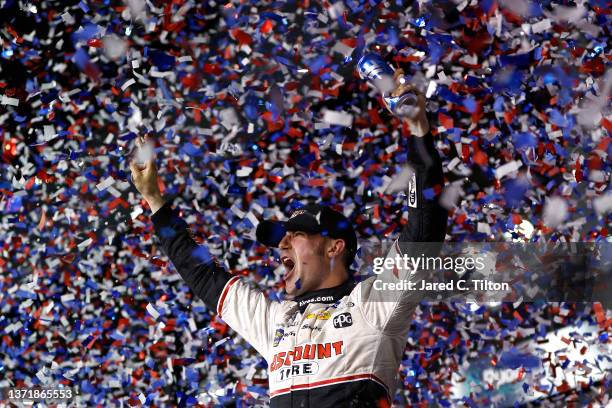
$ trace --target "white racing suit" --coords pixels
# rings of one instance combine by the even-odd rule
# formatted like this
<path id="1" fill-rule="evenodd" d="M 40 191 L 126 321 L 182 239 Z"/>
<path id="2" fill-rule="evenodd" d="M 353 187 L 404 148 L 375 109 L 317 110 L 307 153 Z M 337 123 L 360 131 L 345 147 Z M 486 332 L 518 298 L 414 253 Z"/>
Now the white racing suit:
<path id="1" fill-rule="evenodd" d="M 186 224 L 168 202 L 151 217 L 163 250 L 192 291 L 262 355 L 268 363 L 270 401 L 271 407 L 367 407 L 390 406 L 397 386 L 397 372 L 405 348 L 407 332 L 418 300 L 413 294 L 397 291 L 395 295 L 387 291 L 383 294 L 373 288 L 374 276 L 359 283 L 348 281 L 338 287 L 320 290 L 303 295 L 291 301 L 273 302 L 260 290 L 254 287 L 241 277 L 233 276 L 212 260 L 202 260 L 200 247 L 191 237 Z M 442 242 L 445 235 L 447 212 L 439 206 L 436 194 L 429 200 L 425 199 L 423 192 L 428 189 L 440 191 L 443 183 L 441 162 L 433 144 L 432 135 L 422 138 L 410 137 L 409 160 L 416 173 L 407 189 L 410 210 L 408 222 L 388 256 L 403 252 L 404 242 Z M 396 271 L 396 279 L 408 278 Z"/>

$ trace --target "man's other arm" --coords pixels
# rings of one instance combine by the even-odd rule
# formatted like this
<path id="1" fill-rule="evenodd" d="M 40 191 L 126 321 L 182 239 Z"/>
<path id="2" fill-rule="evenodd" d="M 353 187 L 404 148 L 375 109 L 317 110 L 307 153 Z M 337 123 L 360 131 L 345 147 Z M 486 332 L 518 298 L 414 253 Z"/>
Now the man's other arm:
<path id="1" fill-rule="evenodd" d="M 187 224 L 178 214 L 176 209 L 173 209 L 170 201 L 163 203 L 162 199 L 149 203 L 153 213 L 151 217 L 155 232 L 160 241 L 163 250 L 183 279 L 191 289 L 195 295 L 202 299 L 211 310 L 216 310 L 220 297 L 225 286 L 232 277 L 225 269 L 217 265 L 215 261 L 211 258 L 206 247 L 198 245 L 192 238 L 189 233 Z"/>
<path id="2" fill-rule="evenodd" d="M 246 340 L 261 354 L 265 356 L 270 345 L 271 333 L 270 335 L 271 322 L 279 304 L 268 299 L 262 291 L 256 288 L 252 288 L 245 280 L 230 274 L 210 256 L 206 247 L 195 242 L 191 236 L 186 223 L 172 207 L 170 202 L 165 202 L 151 217 L 156 234 L 161 242 L 163 252 L 166 254 L 183 279 L 195 294 L 203 300 L 210 310 L 214 310 L 234 330 Z"/>
<path id="3" fill-rule="evenodd" d="M 134 140 L 138 151 L 129 162 L 133 184 L 148 203 L 153 213 L 151 217 L 155 232 L 162 245 L 162 250 L 169 258 L 183 279 L 195 294 L 203 300 L 210 310 L 214 310 L 236 331 L 260 352 L 265 355 L 270 339 L 270 320 L 276 310 L 276 304 L 270 301 L 261 290 L 251 287 L 243 280 L 230 274 L 215 262 L 205 246 L 198 245 L 192 238 L 187 225 L 170 202 L 164 202 L 158 183 L 158 174 L 154 154 L 145 155 L 147 144 L 154 145 L 147 135 Z"/>

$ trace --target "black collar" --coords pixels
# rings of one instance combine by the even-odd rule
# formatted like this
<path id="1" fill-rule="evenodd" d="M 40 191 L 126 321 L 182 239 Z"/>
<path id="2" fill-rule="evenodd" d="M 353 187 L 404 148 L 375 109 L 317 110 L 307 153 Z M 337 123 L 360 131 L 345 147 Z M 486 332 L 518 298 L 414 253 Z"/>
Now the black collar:
<path id="1" fill-rule="evenodd" d="M 293 301 L 297 302 L 299 308 L 302 314 L 310 303 L 323 303 L 330 304 L 338 302 L 343 297 L 349 295 L 355 286 L 355 282 L 348 278 L 344 283 L 338 286 L 318 290 L 309 292 L 295 297 Z"/>

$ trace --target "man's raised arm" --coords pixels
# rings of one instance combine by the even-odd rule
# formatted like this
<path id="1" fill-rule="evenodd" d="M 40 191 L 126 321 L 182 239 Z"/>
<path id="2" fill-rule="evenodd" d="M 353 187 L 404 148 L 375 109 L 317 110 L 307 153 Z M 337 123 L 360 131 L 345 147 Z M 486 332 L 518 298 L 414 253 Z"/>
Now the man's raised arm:
<path id="1" fill-rule="evenodd" d="M 165 203 L 157 184 L 157 172 L 154 156 L 140 164 L 130 161 L 130 167 L 134 184 L 150 206 L 153 213 L 151 217 L 156 235 L 161 243 L 162 249 L 193 293 L 203 300 L 210 310 L 216 311 L 220 317 L 251 344 L 256 350 L 265 355 L 271 339 L 270 320 L 275 313 L 277 304 L 269 300 L 262 291 L 250 287 L 245 281 L 229 273 L 210 256 L 206 246 L 197 244 L 192 237 L 187 224 L 180 216 L 170 201 Z M 136 145 L 140 148 L 145 140 L 137 140 Z"/>
<path id="2" fill-rule="evenodd" d="M 436 256 L 445 237 L 448 213 L 439 203 L 439 198 L 444 182 L 441 158 L 435 147 L 428 120 L 425 111 L 425 101 L 423 95 L 415 91 L 418 96 L 418 115 L 407 120 L 411 131 L 408 141 L 408 162 L 413 171 L 406 187 L 408 210 L 408 221 L 389 251 L 385 264 L 388 259 L 420 257 L 421 255 Z M 393 290 L 377 289 L 376 281 L 391 283 L 400 283 L 405 280 L 415 282 L 425 278 L 421 272 L 413 276 L 410 269 L 393 268 L 385 268 L 382 273 L 363 282 L 361 286 L 361 306 L 370 323 L 389 333 L 403 332 L 409 325 L 414 309 L 423 298 L 424 293 L 416 290 Z M 404 93 L 411 86 L 402 84 L 391 95 Z M 396 78 L 403 73 L 399 69 L 396 73 Z"/>
<path id="3" fill-rule="evenodd" d="M 183 279 L 195 294 L 202 299 L 211 310 L 216 310 L 224 288 L 232 276 L 222 267 L 218 266 L 210 256 L 206 247 L 197 244 L 190 235 L 186 222 L 177 214 L 177 210 L 172 208 L 170 201 L 162 205 L 151 217 L 156 235 L 160 241 L 163 252 L 166 254 Z"/>
<path id="4" fill-rule="evenodd" d="M 409 210 L 408 222 L 399 236 L 400 248 L 405 247 L 402 243 L 419 242 L 443 242 L 445 237 L 448 214 L 446 209 L 440 206 L 439 201 L 440 194 L 444 185 L 444 179 L 441 159 L 434 145 L 433 135 L 429 132 L 421 137 L 411 136 L 409 142 L 408 161 L 414 172 L 409 183 L 407 194 Z"/>
<path id="5" fill-rule="evenodd" d="M 408 223 L 403 230 L 399 238 L 399 242 L 443 242 L 445 237 L 448 212 L 439 205 L 438 199 L 444 185 L 444 180 L 441 157 L 435 147 L 430 125 L 426 112 L 425 99 L 424 95 L 416 90 L 409 82 L 403 82 L 399 80 L 403 75 L 403 70 L 399 69 L 395 72 L 394 79 L 397 87 L 390 96 L 402 95 L 405 91 L 413 91 L 417 96 L 417 109 L 414 117 L 403 118 L 407 123 L 411 132 L 408 144 L 408 161 L 414 172 L 407 188 L 407 195 L 409 210 Z M 388 110 L 393 113 L 390 108 L 383 99 Z"/>
<path id="6" fill-rule="evenodd" d="M 216 310 L 219 299 L 226 284 L 233 276 L 217 265 L 209 255 L 206 246 L 199 246 L 191 237 L 185 222 L 172 207 L 172 203 L 164 200 L 157 184 L 158 175 L 154 156 L 151 152 L 148 157 L 140 157 L 130 161 L 130 168 L 132 172 L 132 180 L 135 186 L 149 205 L 153 214 L 151 218 L 155 232 L 161 242 L 162 249 L 194 294 L 201 298 L 211 310 Z M 146 139 L 138 138 L 136 142 L 137 149 L 144 149 L 145 144 L 152 143 Z"/>

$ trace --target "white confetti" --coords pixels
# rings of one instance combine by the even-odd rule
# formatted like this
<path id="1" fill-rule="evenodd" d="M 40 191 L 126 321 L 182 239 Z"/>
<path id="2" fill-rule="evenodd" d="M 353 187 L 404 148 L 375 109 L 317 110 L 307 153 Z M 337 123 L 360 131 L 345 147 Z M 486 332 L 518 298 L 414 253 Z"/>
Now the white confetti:
<path id="1" fill-rule="evenodd" d="M 106 189 L 112 185 L 115 181 L 113 177 L 111 176 L 109 176 L 101 182 L 96 185 L 97 189 L 100 191 L 102 191 Z"/>
<path id="2" fill-rule="evenodd" d="M 509 174 L 519 169 L 522 165 L 521 161 L 516 160 L 507 163 L 499 167 L 495 170 L 495 176 L 498 180 Z"/>
<path id="3" fill-rule="evenodd" d="M 44 125 L 43 129 L 44 135 L 43 140 L 45 141 L 49 141 L 53 139 L 57 136 L 55 129 L 53 125 Z"/>
<path id="4" fill-rule="evenodd" d="M 2 95 L 2 98 L 0 102 L 1 105 L 6 105 L 17 106 L 19 105 L 19 101 L 17 98 L 7 97 L 6 95 Z"/>
<path id="5" fill-rule="evenodd" d="M 155 153 L 153 146 L 151 142 L 146 142 L 137 149 L 135 157 L 136 163 L 140 165 L 143 165 L 148 162 L 154 160 Z"/>
<path id="6" fill-rule="evenodd" d="M 553 12 L 549 12 L 544 9 L 544 14 L 550 18 L 556 21 L 566 21 L 571 23 L 576 22 L 581 19 L 587 13 L 587 9 L 581 4 L 579 4 L 575 7 L 568 7 L 554 4 L 556 5 L 552 5 Z"/>
<path id="7" fill-rule="evenodd" d="M 230 207 L 230 211 L 232 211 L 238 218 L 242 219 L 245 217 L 245 213 L 235 204 L 234 204 Z"/>
<path id="8" fill-rule="evenodd" d="M 609 213 L 612 209 L 612 193 L 609 193 L 602 196 L 593 199 L 593 207 L 599 215 L 605 215 Z"/>
<path id="9" fill-rule="evenodd" d="M 130 86 L 134 84 L 136 82 L 135 79 L 132 78 L 127 81 L 121 86 L 121 90 L 124 91 Z"/>
<path id="10" fill-rule="evenodd" d="M 233 107 L 228 107 L 230 108 L 223 109 L 220 113 L 221 124 L 229 131 L 234 125 L 240 125 L 240 120 L 238 114 Z"/>
<path id="11" fill-rule="evenodd" d="M 240 145 L 236 143 L 227 142 L 223 142 L 217 150 L 218 155 L 219 154 L 226 154 L 232 156 L 239 156 L 243 153 L 242 149 Z"/>
<path id="12" fill-rule="evenodd" d="M 251 212 L 249 212 L 246 217 L 253 226 L 254 227 L 256 228 L 259 223 L 259 221 L 255 215 Z"/>
<path id="13" fill-rule="evenodd" d="M 147 312 L 156 320 L 160 315 L 159 313 L 154 307 L 151 303 L 149 303 L 146 308 Z"/>
<path id="14" fill-rule="evenodd" d="M 61 15 L 62 20 L 64 21 L 66 25 L 72 25 L 76 22 L 75 21 L 71 14 L 67 12 L 66 12 Z"/>
<path id="15" fill-rule="evenodd" d="M 505 8 L 506 8 L 515 14 L 522 17 L 529 16 L 531 7 L 531 2 L 527 0 L 501 0 L 500 5 Z"/>
<path id="16" fill-rule="evenodd" d="M 426 98 L 430 98 L 433 95 L 437 88 L 437 83 L 433 80 L 429 82 L 426 92 L 425 96 Z"/>
<path id="17" fill-rule="evenodd" d="M 196 332 L 197 330 L 197 326 L 194 320 L 190 317 L 188 320 L 189 327 L 192 332 Z"/>
<path id="18" fill-rule="evenodd" d="M 491 235 L 492 232 L 489 224 L 481 222 L 480 221 L 477 225 L 477 228 L 478 232 L 483 233 L 489 235 Z"/>
<path id="19" fill-rule="evenodd" d="M 347 127 L 351 127 L 353 120 L 353 116 L 346 112 L 342 111 L 338 111 L 324 110 L 323 122 L 334 125 L 337 125 Z"/>
<path id="20" fill-rule="evenodd" d="M 132 220 L 135 220 L 141 213 L 142 215 L 144 211 L 141 206 L 137 206 L 134 210 L 134 211 L 131 212 L 130 216 Z"/>
<path id="21" fill-rule="evenodd" d="M 551 228 L 555 228 L 561 224 L 566 219 L 568 210 L 568 206 L 566 202 L 563 198 L 559 197 L 551 197 L 547 198 L 543 209 L 543 221 L 546 226 Z"/>
<path id="22" fill-rule="evenodd" d="M 218 341 L 213 344 L 213 348 L 217 347 L 223 344 L 229 340 L 230 338 L 231 337 L 226 337 Z"/>
<path id="23" fill-rule="evenodd" d="M 19 331 L 23 326 L 24 325 L 20 322 L 15 322 L 17 323 L 12 323 L 10 324 L 4 329 L 6 333 L 10 333 Z"/>
<path id="24" fill-rule="evenodd" d="M 103 47 L 105 55 L 110 59 L 115 61 L 123 58 L 126 54 L 128 49 L 126 41 L 113 34 L 103 38 Z"/>
<path id="25" fill-rule="evenodd" d="M 54 307 L 54 303 L 53 301 L 49 301 L 51 302 L 43 309 L 43 313 L 41 314 L 45 315 L 49 313 L 53 308 Z"/>
<path id="26" fill-rule="evenodd" d="M 247 177 L 248 175 L 252 173 L 253 169 L 249 167 L 243 167 L 239 169 L 238 169 L 236 173 L 236 176 L 239 177 Z"/>
<path id="27" fill-rule="evenodd" d="M 128 5 L 131 16 L 136 19 L 137 18 L 141 18 L 145 17 L 146 9 L 146 4 L 144 0 L 127 0 L 126 3 Z"/>
<path id="28" fill-rule="evenodd" d="M 345 44 L 341 41 L 338 41 L 331 50 L 333 52 L 341 54 L 345 57 L 349 55 L 353 52 L 353 48 L 350 47 Z"/>
<path id="29" fill-rule="evenodd" d="M 452 210 L 457 204 L 461 198 L 463 194 L 463 189 L 461 188 L 461 184 L 457 183 L 453 183 L 446 186 L 440 195 L 440 202 L 439 200 L 440 205 L 448 210 Z"/>
<path id="30" fill-rule="evenodd" d="M 79 244 L 78 243 L 78 248 L 81 249 L 88 247 L 93 241 L 93 239 L 91 238 L 89 238 L 87 239 Z"/>
<path id="31" fill-rule="evenodd" d="M 551 28 L 552 24 L 550 20 L 548 19 L 544 19 L 540 21 L 531 25 L 531 29 L 532 33 L 538 33 L 543 32 Z"/>

